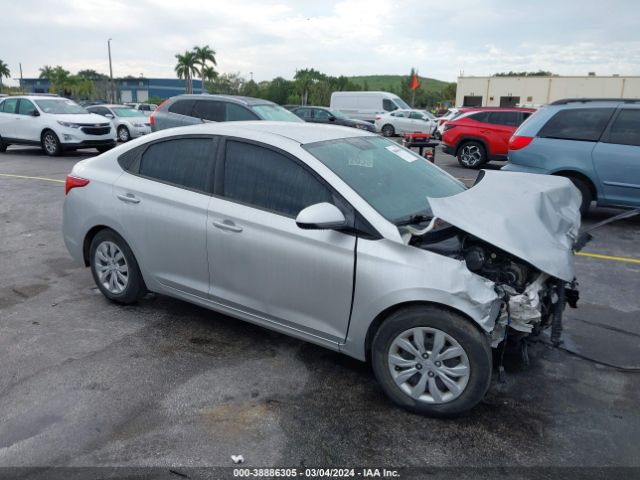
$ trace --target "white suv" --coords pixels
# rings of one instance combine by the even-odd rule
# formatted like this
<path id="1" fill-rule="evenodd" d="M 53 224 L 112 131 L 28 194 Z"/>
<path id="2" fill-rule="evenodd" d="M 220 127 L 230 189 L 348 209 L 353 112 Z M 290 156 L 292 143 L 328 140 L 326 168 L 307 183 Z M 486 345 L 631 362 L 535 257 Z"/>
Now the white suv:
<path id="1" fill-rule="evenodd" d="M 4 152 L 10 144 L 40 145 L 48 156 L 58 156 L 65 150 L 73 150 L 85 148 L 95 148 L 101 153 L 114 147 L 116 143 L 116 134 L 111 122 L 100 116 L 87 111 L 71 100 L 55 96 L 19 96 L 3 98 L 0 102 L 0 152 Z"/>

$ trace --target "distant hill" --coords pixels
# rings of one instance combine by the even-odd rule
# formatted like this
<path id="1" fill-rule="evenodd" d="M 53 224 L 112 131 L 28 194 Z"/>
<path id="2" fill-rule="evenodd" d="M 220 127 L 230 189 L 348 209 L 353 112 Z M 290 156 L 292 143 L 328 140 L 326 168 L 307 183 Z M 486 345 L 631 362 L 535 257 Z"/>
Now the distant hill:
<path id="1" fill-rule="evenodd" d="M 348 77 L 349 81 L 362 85 L 364 85 L 365 80 L 367 82 L 368 90 L 375 91 L 380 90 L 387 91 L 391 90 L 400 91 L 402 79 L 407 77 L 407 75 L 370 75 L 368 76 L 356 76 Z M 421 89 L 428 92 L 439 92 L 446 86 L 448 82 L 446 82 L 430 78 L 419 76 L 420 88 Z"/>

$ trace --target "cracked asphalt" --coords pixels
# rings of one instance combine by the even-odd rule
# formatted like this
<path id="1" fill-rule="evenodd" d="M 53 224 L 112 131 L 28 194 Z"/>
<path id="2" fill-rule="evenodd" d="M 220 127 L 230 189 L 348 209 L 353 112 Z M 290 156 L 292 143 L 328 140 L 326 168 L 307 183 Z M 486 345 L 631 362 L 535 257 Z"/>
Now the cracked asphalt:
<path id="1" fill-rule="evenodd" d="M 65 249 L 60 231 L 64 184 L 43 180 L 1 176 L 7 174 L 63 180 L 76 161 L 95 154 L 91 150 L 49 159 L 36 149 L 11 147 L 0 160 L 0 467 L 139 466 L 179 467 L 232 466 L 230 454 L 243 454 L 247 466 L 536 467 L 640 467 L 640 354 L 640 265 L 578 256 L 577 268 L 582 298 L 578 310 L 567 310 L 564 351 L 539 343 L 530 348 L 531 365 L 525 366 L 515 354 L 510 357 L 506 384 L 493 383 L 486 400 L 465 417 L 447 421 L 424 418 L 399 410 L 384 396 L 367 365 L 347 357 L 168 297 L 148 296 L 139 305 L 122 307 L 110 303 L 96 291 L 89 270 L 74 264 Z M 640 217 L 604 227 L 585 251 L 640 259 Z M 458 168 L 454 159 L 438 152 L 436 163 L 470 183 L 477 172 Z M 597 208 L 584 221 L 590 225 L 620 211 Z M 635 373 L 606 365 L 636 369 Z"/>

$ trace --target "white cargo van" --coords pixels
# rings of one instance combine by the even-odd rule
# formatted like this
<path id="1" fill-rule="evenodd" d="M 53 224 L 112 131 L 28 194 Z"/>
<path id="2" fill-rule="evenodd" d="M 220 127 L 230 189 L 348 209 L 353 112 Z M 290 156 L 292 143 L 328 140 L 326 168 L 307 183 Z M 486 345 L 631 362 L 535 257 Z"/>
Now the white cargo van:
<path id="1" fill-rule="evenodd" d="M 332 93 L 331 98 L 330 109 L 339 111 L 351 118 L 374 122 L 375 115 L 399 109 L 410 109 L 411 107 L 398 96 L 389 92 L 377 91 L 340 91 Z"/>

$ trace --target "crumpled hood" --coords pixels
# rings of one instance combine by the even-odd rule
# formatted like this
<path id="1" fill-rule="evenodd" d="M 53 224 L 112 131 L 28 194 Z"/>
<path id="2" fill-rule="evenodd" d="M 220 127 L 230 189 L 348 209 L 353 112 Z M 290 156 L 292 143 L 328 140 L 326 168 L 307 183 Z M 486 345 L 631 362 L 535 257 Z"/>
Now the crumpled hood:
<path id="1" fill-rule="evenodd" d="M 471 188 L 454 196 L 442 198 L 428 198 L 433 215 L 531 264 L 547 274 L 569 282 L 575 279 L 573 245 L 580 227 L 580 210 L 581 197 L 577 188 L 566 178 L 554 176 L 502 171 L 485 171 L 482 180 Z"/>

